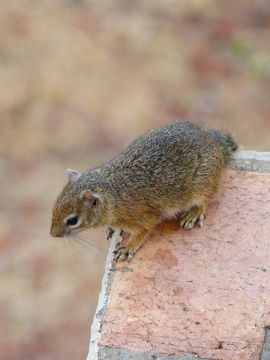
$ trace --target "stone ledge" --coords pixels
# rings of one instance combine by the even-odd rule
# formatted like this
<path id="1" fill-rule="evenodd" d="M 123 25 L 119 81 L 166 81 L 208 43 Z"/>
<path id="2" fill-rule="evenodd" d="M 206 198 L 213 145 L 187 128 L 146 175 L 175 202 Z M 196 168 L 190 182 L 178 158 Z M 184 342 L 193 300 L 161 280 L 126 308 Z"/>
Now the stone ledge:
<path id="1" fill-rule="evenodd" d="M 261 354 L 260 360 L 269 360 L 270 358 L 270 328 L 268 327 L 267 326 L 265 336 L 264 345 Z"/>
<path id="2" fill-rule="evenodd" d="M 148 352 L 133 352 L 129 350 L 125 349 L 119 349 L 102 346 L 100 346 L 99 349 L 98 359 L 101 360 L 209 360 L 207 359 L 198 358 L 198 356 L 190 354 L 186 354 L 180 357 L 179 356 L 169 355 L 160 355 L 152 354 Z"/>
<path id="3" fill-rule="evenodd" d="M 262 350 L 261 360 L 266 360 L 267 349 L 262 351 L 264 336 L 264 326 L 270 326 L 270 281 L 267 267 L 270 262 L 266 242 L 270 228 L 269 223 L 264 222 L 270 215 L 269 199 L 270 175 L 257 172 L 270 172 L 270 153 L 240 152 L 231 165 L 232 169 L 251 170 L 256 172 L 226 170 L 226 177 L 216 198 L 210 205 L 205 227 L 188 232 L 180 231 L 175 223 L 165 224 L 157 229 L 145 245 L 130 263 L 122 263 L 115 265 L 112 259 L 112 253 L 118 238 L 114 237 L 109 252 L 98 306 L 91 330 L 91 340 L 88 360 L 118 359 L 151 360 L 207 360 L 258 360 Z M 197 319 L 191 327 L 189 318 Z M 170 303 L 178 301 L 177 307 Z M 174 323 L 172 329 L 167 323 Z M 215 289 L 223 289 L 220 294 Z M 260 318 L 252 316 L 256 312 Z M 230 328 L 235 320 L 237 324 Z M 225 323 L 227 327 L 222 335 Z M 254 242 L 258 235 L 258 243 Z M 146 264 L 145 258 L 150 259 Z M 239 220 L 234 223 L 235 217 Z M 167 297 L 161 298 L 164 293 Z"/>
<path id="4" fill-rule="evenodd" d="M 235 170 L 244 170 L 248 171 L 265 172 L 270 172 L 270 152 L 266 152 L 246 151 L 239 151 L 229 165 L 228 167 Z"/>

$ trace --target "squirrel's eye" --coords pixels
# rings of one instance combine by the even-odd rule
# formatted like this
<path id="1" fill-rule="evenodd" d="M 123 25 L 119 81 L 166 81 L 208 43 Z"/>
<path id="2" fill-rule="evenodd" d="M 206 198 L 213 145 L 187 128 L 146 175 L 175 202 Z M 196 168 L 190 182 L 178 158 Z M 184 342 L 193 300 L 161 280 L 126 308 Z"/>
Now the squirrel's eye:
<path id="1" fill-rule="evenodd" d="M 78 218 L 75 216 L 73 216 L 69 218 L 66 220 L 66 224 L 68 225 L 72 225 L 70 226 L 75 225 L 76 225 L 78 221 Z"/>

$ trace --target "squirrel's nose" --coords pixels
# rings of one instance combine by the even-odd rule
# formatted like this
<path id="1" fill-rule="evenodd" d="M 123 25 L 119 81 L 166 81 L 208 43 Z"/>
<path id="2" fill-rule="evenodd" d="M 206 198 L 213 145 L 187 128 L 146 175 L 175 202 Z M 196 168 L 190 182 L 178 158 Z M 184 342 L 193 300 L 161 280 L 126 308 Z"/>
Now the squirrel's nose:
<path id="1" fill-rule="evenodd" d="M 65 233 L 64 229 L 63 228 L 58 226 L 52 225 L 50 231 L 50 235 L 53 237 L 63 237 Z"/>

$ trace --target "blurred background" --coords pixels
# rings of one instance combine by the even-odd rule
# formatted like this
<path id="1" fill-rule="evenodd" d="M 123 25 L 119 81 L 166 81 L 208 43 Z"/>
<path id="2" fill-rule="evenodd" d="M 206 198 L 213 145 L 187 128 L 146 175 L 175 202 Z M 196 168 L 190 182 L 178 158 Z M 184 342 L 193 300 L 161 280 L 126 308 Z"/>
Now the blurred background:
<path id="1" fill-rule="evenodd" d="M 49 237 L 49 230 L 52 204 L 65 182 L 65 170 L 69 167 L 82 171 L 108 160 L 135 137 L 147 130 L 178 119 L 187 119 L 203 125 L 216 127 L 233 132 L 245 149 L 270 152 L 270 2 L 266 0 L 251 1 L 227 0 L 222 2 L 211 0 L 163 1 L 85 0 L 10 0 L 0 3 L 0 185 L 0 360 L 26 359 L 51 360 L 85 359 L 88 348 L 92 318 L 97 302 L 107 248 L 104 229 L 85 232 L 82 236 L 89 241 L 89 249 L 78 244 Z"/>

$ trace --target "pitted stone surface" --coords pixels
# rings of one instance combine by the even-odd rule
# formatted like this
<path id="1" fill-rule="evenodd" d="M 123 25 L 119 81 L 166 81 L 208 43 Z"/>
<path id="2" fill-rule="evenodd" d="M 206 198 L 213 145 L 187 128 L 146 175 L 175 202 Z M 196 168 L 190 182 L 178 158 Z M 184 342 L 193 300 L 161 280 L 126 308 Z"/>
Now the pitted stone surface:
<path id="1" fill-rule="evenodd" d="M 187 353 L 214 360 L 258 360 L 262 349 L 265 333 L 265 326 L 270 326 L 270 220 L 270 174 L 230 170 L 226 170 L 223 183 L 218 194 L 209 206 L 204 227 L 188 231 L 180 230 L 176 222 L 167 223 L 156 229 L 130 263 L 119 263 L 114 273 L 105 315 L 103 321 L 99 343 L 101 347 L 125 349 L 134 352 L 183 356 Z"/>

